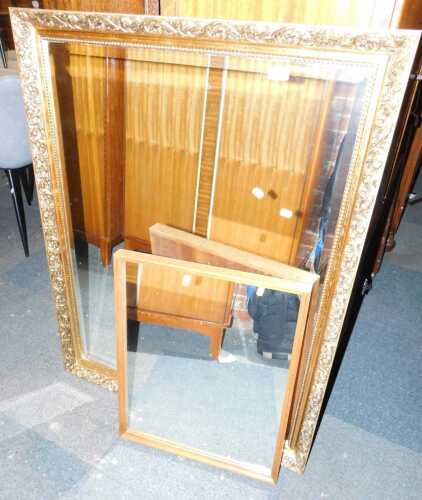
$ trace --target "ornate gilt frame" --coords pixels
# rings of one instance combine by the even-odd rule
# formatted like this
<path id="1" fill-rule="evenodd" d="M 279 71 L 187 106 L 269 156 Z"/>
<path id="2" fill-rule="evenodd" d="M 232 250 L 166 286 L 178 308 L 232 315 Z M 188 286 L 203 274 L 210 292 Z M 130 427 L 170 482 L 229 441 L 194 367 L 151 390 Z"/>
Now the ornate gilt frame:
<path id="1" fill-rule="evenodd" d="M 283 456 L 283 465 L 298 472 L 303 472 L 311 446 L 323 398 L 380 183 L 420 35 L 417 31 L 361 32 L 339 28 L 184 18 L 174 18 L 10 8 L 10 10 L 26 108 L 47 257 L 59 327 L 59 332 L 66 369 L 78 376 L 111 389 L 116 390 L 116 372 L 83 358 L 78 337 L 69 261 L 65 231 L 65 213 L 60 191 L 60 166 L 52 109 L 52 91 L 48 81 L 48 64 L 45 57 L 48 38 L 99 39 L 105 44 L 160 42 L 168 46 L 183 44 L 188 47 L 227 48 L 240 52 L 253 48 L 271 54 L 284 50 L 309 54 L 316 50 L 372 62 L 377 69 L 378 101 L 370 103 L 371 117 L 362 131 L 361 142 L 365 147 L 354 153 L 354 166 L 347 181 L 331 258 L 329 263 L 320 307 L 315 321 L 313 354 L 309 360 L 306 380 L 303 388 L 300 414 L 296 420 L 297 437 L 290 448 L 286 443 Z"/>

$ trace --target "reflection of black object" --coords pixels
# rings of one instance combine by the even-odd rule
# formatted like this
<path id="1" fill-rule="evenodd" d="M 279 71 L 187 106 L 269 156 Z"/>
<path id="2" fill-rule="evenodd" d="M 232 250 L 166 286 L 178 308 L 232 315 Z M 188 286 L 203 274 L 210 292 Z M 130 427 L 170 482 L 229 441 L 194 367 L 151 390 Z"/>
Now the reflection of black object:
<path id="1" fill-rule="evenodd" d="M 307 267 L 318 273 L 320 272 L 320 265 L 321 257 L 325 242 L 331 212 L 333 192 L 337 174 L 341 167 L 345 161 L 350 161 L 350 148 L 353 148 L 355 138 L 354 134 L 348 132 L 344 136 L 341 141 L 338 151 L 334 167 L 326 186 L 323 197 L 318 232 L 318 239 L 313 250 L 307 260 Z"/>
<path id="2" fill-rule="evenodd" d="M 274 358 L 281 357 L 285 357 L 291 353 L 296 323 L 299 304 L 298 298 L 294 295 L 272 290 L 265 289 L 263 295 L 259 296 L 254 292 L 248 303 L 248 311 L 254 322 L 254 332 L 258 334 L 257 350 L 262 354 L 263 352 L 272 353 Z"/>

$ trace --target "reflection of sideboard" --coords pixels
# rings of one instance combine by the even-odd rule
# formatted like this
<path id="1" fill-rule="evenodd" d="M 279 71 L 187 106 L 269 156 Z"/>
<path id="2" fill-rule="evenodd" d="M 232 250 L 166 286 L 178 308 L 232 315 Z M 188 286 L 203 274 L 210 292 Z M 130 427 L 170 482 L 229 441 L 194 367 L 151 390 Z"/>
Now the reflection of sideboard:
<path id="1" fill-rule="evenodd" d="M 333 86 L 323 78 L 295 76 L 287 85 L 267 78 L 266 62 L 246 69 L 234 58 L 230 68 L 224 69 L 219 61 L 211 61 L 211 68 L 186 61 L 169 61 L 171 64 L 142 60 L 142 54 L 131 53 L 124 62 L 118 52 L 105 52 L 101 46 L 55 45 L 52 55 L 65 149 L 65 157 L 74 235 L 100 247 L 104 266 L 108 264 L 113 246 L 123 239 L 127 248 L 150 250 L 148 227 L 156 223 L 166 224 L 287 263 L 295 263 L 310 205 L 314 203 L 315 179 L 320 176 L 327 153 L 326 138 Z M 297 127 L 293 132 L 286 124 L 286 115 L 307 121 L 307 127 Z M 265 118 L 274 107 L 281 111 L 269 124 Z M 304 145 L 299 149 L 291 149 L 294 142 Z M 254 196 L 257 187 L 265 196 Z M 181 116 L 189 118 L 183 127 Z M 248 239 L 244 238 L 244 229 L 248 227 Z M 124 150 L 124 154 L 119 156 L 115 152 Z"/>
<path id="2" fill-rule="evenodd" d="M 57 44 L 52 51 L 52 56 L 63 137 L 65 163 L 73 230 L 75 238 L 84 240 L 100 248 L 102 265 L 109 265 L 112 247 L 122 239 L 123 199 L 123 160 L 120 154 L 124 133 L 121 109 L 123 90 L 122 84 L 123 66 L 119 59 L 108 58 L 104 52 L 99 53 L 77 44 L 65 47 Z"/>
<path id="3" fill-rule="evenodd" d="M 158 68 L 150 63 L 131 61 L 126 67 L 126 130 L 130 137 L 126 151 L 125 227 L 124 234 L 126 246 L 130 248 L 145 248 L 148 244 L 148 228 L 157 222 L 170 225 L 284 262 L 294 262 L 308 208 L 313 180 L 321 165 L 321 149 L 330 99 L 330 86 L 322 79 L 297 79 L 286 85 L 266 78 L 265 68 L 261 71 L 229 69 L 226 73 L 216 65 L 208 74 L 204 68 L 186 66 L 162 65 Z M 288 128 L 286 117 L 297 114 L 309 124 L 296 132 Z M 142 116 L 149 116 L 149 131 L 129 115 L 130 109 L 137 109 L 142 124 Z M 153 71 L 158 86 L 143 85 L 143 74 L 150 79 Z M 270 123 L 265 119 L 273 108 L 281 110 L 276 119 Z M 252 195 L 255 187 L 265 195 L 261 198 Z M 180 120 L 183 110 L 189 116 L 184 125 Z M 299 150 L 292 147 L 293 143 L 304 144 Z M 289 217 L 280 216 L 281 209 L 286 210 Z M 204 139 L 202 146 L 200 138 L 202 126 Z M 245 227 L 249 233 L 246 242 Z"/>
<path id="4" fill-rule="evenodd" d="M 331 127 L 331 117 L 326 115 L 332 90 L 316 79 L 289 85 L 287 91 L 256 74 L 234 71 L 229 72 L 223 97 L 223 70 L 216 65 L 208 72 L 203 68 L 186 65 L 160 67 L 134 58 L 123 63 L 116 54 L 89 53 L 73 44 L 67 55 L 67 77 L 60 73 L 61 84 L 71 88 L 73 107 L 62 101 L 62 124 L 67 144 L 73 144 L 72 150 L 68 148 L 67 163 L 80 172 L 70 191 L 76 195 L 72 216 L 75 235 L 99 247 L 104 265 L 109 263 L 112 246 L 124 239 L 126 248 L 150 250 L 148 227 L 158 222 L 167 224 L 243 248 L 291 264 L 302 262 L 315 242 L 315 218 L 311 208 L 318 206 L 318 186 L 313 185 L 317 174 L 321 173 L 323 159 L 333 161 L 332 152 L 327 154 L 326 143 L 334 138 L 322 137 L 323 130 Z M 300 19 L 288 5 L 270 1 L 241 3 L 244 8 L 233 13 L 228 2 L 203 2 L 179 1 L 160 1 L 162 15 L 194 15 L 216 17 L 262 18 L 268 20 L 345 23 L 346 19 L 332 12 L 332 2 L 322 2 L 317 12 L 304 0 Z M 286 142 L 276 147 L 284 153 L 274 161 L 270 144 L 261 139 L 269 134 L 265 128 L 265 109 L 278 104 L 285 113 L 302 113 L 304 119 L 316 121 L 307 137 L 297 138 L 305 147 L 300 151 L 290 152 L 288 135 L 282 136 L 283 116 L 269 126 Z M 348 3 L 346 21 L 362 25 L 384 26 L 391 15 L 393 3 L 384 6 L 382 14 L 375 10 L 375 2 L 366 2 L 367 14 L 363 20 L 361 1 Z M 144 13 L 144 1 L 114 2 L 93 0 L 83 4 L 83 9 Z M 237 148 L 225 133 L 224 112 L 220 124 L 217 113 L 223 100 L 225 108 L 237 123 L 238 143 L 251 143 L 251 149 Z M 82 3 L 46 0 L 43 7 L 81 9 Z M 124 159 L 113 156 L 123 138 L 120 133 L 124 128 L 127 136 Z M 213 161 L 218 132 L 221 136 L 218 174 L 214 170 Z M 136 117 L 144 113 L 155 123 L 147 130 Z M 177 112 L 190 113 L 188 127 L 180 126 Z M 141 76 L 154 71 L 156 84 L 146 86 Z M 268 194 L 263 201 L 250 196 L 255 186 Z M 289 218 L 278 216 L 282 208 L 293 215 Z M 79 125 L 78 130 L 72 129 L 72 112 Z M 231 93 L 231 87 L 245 88 L 244 92 Z M 172 109 L 176 90 L 179 109 Z M 201 132 L 204 136 L 204 148 L 199 148 Z M 248 243 L 244 238 L 244 228 L 248 228 Z M 169 122 L 169 108 L 174 118 Z M 244 120 L 246 108 L 250 119 Z M 177 127 L 177 134 L 170 133 Z"/>

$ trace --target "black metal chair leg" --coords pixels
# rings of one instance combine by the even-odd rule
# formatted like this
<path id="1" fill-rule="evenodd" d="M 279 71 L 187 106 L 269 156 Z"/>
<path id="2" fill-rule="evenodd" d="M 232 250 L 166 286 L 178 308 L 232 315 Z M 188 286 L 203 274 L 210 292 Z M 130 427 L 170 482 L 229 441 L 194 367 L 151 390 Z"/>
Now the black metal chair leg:
<path id="1" fill-rule="evenodd" d="M 7 61 L 7 57 L 6 52 L 7 48 L 3 37 L 1 36 L 1 32 L 0 35 L 0 51 L 3 64 L 4 68 L 7 68 L 8 66 Z"/>
<path id="2" fill-rule="evenodd" d="M 25 256 L 29 258 L 29 252 L 28 243 L 24 210 L 22 197 L 21 188 L 19 177 L 19 172 L 17 172 L 12 169 L 5 169 L 6 174 L 8 179 L 10 190 L 13 202 L 18 225 L 19 230 L 24 250 Z"/>
<path id="3" fill-rule="evenodd" d="M 28 205 L 32 205 L 31 204 L 33 200 L 34 190 L 34 174 L 32 165 L 20 169 L 20 177 L 23 188 Z"/>

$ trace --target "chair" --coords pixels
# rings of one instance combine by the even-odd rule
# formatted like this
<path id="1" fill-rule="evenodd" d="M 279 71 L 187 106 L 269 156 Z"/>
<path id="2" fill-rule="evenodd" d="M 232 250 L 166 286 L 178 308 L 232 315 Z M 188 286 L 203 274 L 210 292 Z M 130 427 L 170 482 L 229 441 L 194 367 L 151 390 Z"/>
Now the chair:
<path id="1" fill-rule="evenodd" d="M 0 168 L 5 172 L 9 185 L 25 256 L 29 257 L 29 252 L 25 216 L 22 198 L 22 186 L 29 206 L 33 200 L 34 186 L 34 175 L 28 137 L 28 132 L 19 77 L 15 75 L 0 76 Z"/>

